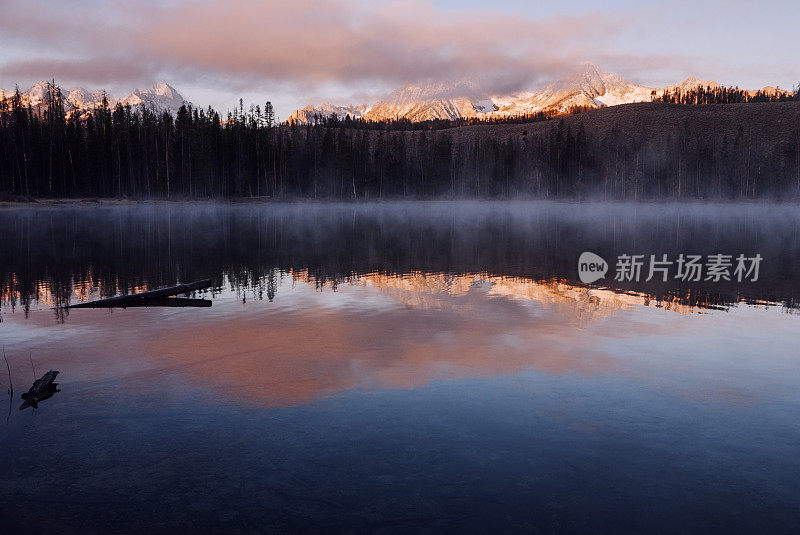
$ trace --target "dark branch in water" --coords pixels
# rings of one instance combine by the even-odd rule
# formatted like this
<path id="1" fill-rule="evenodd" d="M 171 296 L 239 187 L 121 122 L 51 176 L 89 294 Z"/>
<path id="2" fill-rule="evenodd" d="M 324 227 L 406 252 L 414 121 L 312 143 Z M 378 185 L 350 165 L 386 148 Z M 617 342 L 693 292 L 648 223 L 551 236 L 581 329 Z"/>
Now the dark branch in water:
<path id="1" fill-rule="evenodd" d="M 5 349 L 3 346 L 3 356 L 7 367 L 9 382 L 9 396 L 10 394 L 9 403 L 9 410 L 7 418 L 7 424 L 11 414 L 11 406 L 13 399 L 13 384 L 11 378 L 10 367 L 5 353 Z"/>
<path id="2" fill-rule="evenodd" d="M 94 301 L 89 303 L 83 303 L 69 307 L 72 308 L 124 308 L 147 307 L 212 307 L 212 301 L 207 299 L 183 298 L 150 298 L 146 299 L 133 299 L 123 304 L 116 300 L 110 302 L 106 302 L 107 300 Z"/>
<path id="3" fill-rule="evenodd" d="M 193 299 L 171 298 L 173 296 L 211 287 L 213 283 L 211 278 L 199 281 L 170 287 L 133 294 L 113 297 L 69 306 L 64 308 L 117 308 L 160 306 L 177 307 L 211 307 L 211 301 L 202 299 Z"/>

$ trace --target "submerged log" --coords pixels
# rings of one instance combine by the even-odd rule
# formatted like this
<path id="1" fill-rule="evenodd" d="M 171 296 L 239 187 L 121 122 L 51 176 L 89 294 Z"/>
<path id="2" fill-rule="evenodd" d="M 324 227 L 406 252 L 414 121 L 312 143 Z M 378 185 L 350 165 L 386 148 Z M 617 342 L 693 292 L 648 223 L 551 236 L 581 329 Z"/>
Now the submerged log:
<path id="1" fill-rule="evenodd" d="M 132 294 L 119 296 L 69 306 L 65 308 L 106 308 L 121 307 L 119 308 L 150 306 L 193 306 L 206 307 L 211 306 L 211 301 L 200 299 L 169 299 L 169 297 L 211 287 L 213 283 L 211 279 L 207 279 L 190 283 Z"/>
<path id="2" fill-rule="evenodd" d="M 61 391 L 57 388 L 58 384 L 54 382 L 59 372 L 54 370 L 50 370 L 40 378 L 35 380 L 33 384 L 25 394 L 24 392 L 21 396 L 24 401 L 18 410 L 23 410 L 29 407 L 38 408 L 38 403 L 53 396 L 56 393 Z"/>

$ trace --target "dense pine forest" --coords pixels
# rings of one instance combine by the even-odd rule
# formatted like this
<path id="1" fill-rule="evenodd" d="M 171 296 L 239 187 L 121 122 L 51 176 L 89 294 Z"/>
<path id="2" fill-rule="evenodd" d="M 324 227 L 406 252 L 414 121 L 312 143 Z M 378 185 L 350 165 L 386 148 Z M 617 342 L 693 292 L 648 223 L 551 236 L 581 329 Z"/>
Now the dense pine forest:
<path id="1" fill-rule="evenodd" d="M 792 96 L 751 95 L 737 90 L 699 90 L 688 95 L 664 95 L 657 103 L 621 106 L 627 115 L 607 128 L 592 127 L 613 109 L 575 110 L 566 118 L 543 114 L 488 123 L 466 121 L 413 124 L 400 121 L 373 123 L 328 118 L 309 125 L 277 124 L 271 104 L 238 109 L 223 118 L 216 110 L 184 106 L 174 116 L 141 108 L 103 106 L 85 116 L 65 114 L 61 93 L 52 87 L 44 105 L 34 108 L 23 106 L 19 94 L 0 103 L 0 190 L 8 199 L 97 197 L 110 198 L 214 198 L 237 197 L 374 199 L 379 198 L 487 197 L 588 198 L 630 199 L 659 198 L 793 198 L 800 195 L 800 103 L 775 101 L 800 100 L 800 91 Z M 684 108 L 717 103 L 735 111 L 747 109 L 763 119 L 762 131 L 743 119 L 735 130 L 729 123 L 714 129 L 711 115 L 684 113 Z M 674 112 L 685 117 L 669 127 L 644 129 L 635 126 L 646 114 Z M 780 116 L 777 127 L 769 114 Z"/>
<path id="2" fill-rule="evenodd" d="M 761 103 L 768 102 L 786 102 L 800 99 L 800 85 L 794 93 L 782 92 L 776 88 L 774 92 L 765 90 L 751 91 L 743 90 L 737 87 L 719 87 L 700 86 L 686 91 L 666 91 L 661 94 L 653 93 L 652 100 L 656 102 L 693 105 L 710 104 Z"/>

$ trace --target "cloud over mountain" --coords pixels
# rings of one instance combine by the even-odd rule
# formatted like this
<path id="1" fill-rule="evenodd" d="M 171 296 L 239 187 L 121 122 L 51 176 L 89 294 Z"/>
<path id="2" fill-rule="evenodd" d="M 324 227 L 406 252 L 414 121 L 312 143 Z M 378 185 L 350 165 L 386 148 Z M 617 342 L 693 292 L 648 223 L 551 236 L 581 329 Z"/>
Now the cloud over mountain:
<path id="1" fill-rule="evenodd" d="M 430 78 L 466 78 L 483 81 L 494 89 L 513 91 L 558 74 L 597 47 L 603 36 L 619 31 L 619 22 L 597 13 L 536 19 L 487 11 L 445 10 L 423 0 L 376 2 L 348 0 L 277 2 L 186 0 L 162 4 L 151 1 L 135 5 L 114 0 L 110 5 L 61 0 L 43 2 L 47 6 L 37 10 L 18 2 L 4 7 L 0 30 L 7 39 L 25 43 L 40 53 L 0 65 L 0 75 L 5 79 L 48 76 L 100 84 L 121 83 L 157 78 L 162 73 L 189 78 L 232 78 L 234 85 L 245 87 L 271 82 L 310 88 L 320 84 L 352 84 L 375 83 L 395 85 Z"/>
<path id="2" fill-rule="evenodd" d="M 577 0 L 555 3 L 508 0 L 486 3 L 443 0 L 237 0 L 41 0 L 34 4 L 0 0 L 0 86 L 28 85 L 45 78 L 67 85 L 102 86 L 118 93 L 165 78 L 183 88 L 192 99 L 224 109 L 243 97 L 248 102 L 273 101 L 280 116 L 309 102 L 331 97 L 343 102 L 374 102 L 395 87 L 424 84 L 426 80 L 471 80 L 482 93 L 514 94 L 558 77 L 585 58 L 594 61 L 632 81 L 664 84 L 698 74 L 729 83 L 791 86 L 798 81 L 797 63 L 792 55 L 793 23 L 800 7 L 784 5 L 778 18 L 769 10 L 755 10 L 746 17 L 720 0 L 697 5 L 686 0 L 679 0 L 666 11 L 663 6 L 618 0 L 599 4 Z"/>

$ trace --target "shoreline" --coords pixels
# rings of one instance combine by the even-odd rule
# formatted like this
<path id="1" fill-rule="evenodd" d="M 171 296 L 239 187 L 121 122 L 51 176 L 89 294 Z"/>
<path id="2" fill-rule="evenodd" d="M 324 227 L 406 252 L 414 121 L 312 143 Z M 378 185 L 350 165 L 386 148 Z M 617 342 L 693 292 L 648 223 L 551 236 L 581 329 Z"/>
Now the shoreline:
<path id="1" fill-rule="evenodd" d="M 234 198 L 200 199 L 169 199 L 161 198 L 143 199 L 97 198 L 53 198 L 25 200 L 0 201 L 0 209 L 20 207 L 40 208 L 67 206 L 128 206 L 161 204 L 166 205 L 260 205 L 274 204 L 278 205 L 299 204 L 328 205 L 369 205 L 455 203 L 507 204 L 518 203 L 565 204 L 578 205 L 701 205 L 754 206 L 758 205 L 781 206 L 800 206 L 800 199 L 773 199 L 767 198 L 755 199 L 673 198 L 651 199 L 605 199 L 533 198 L 407 198 L 353 199 L 289 197 L 276 198 L 264 197 L 236 197 Z"/>

